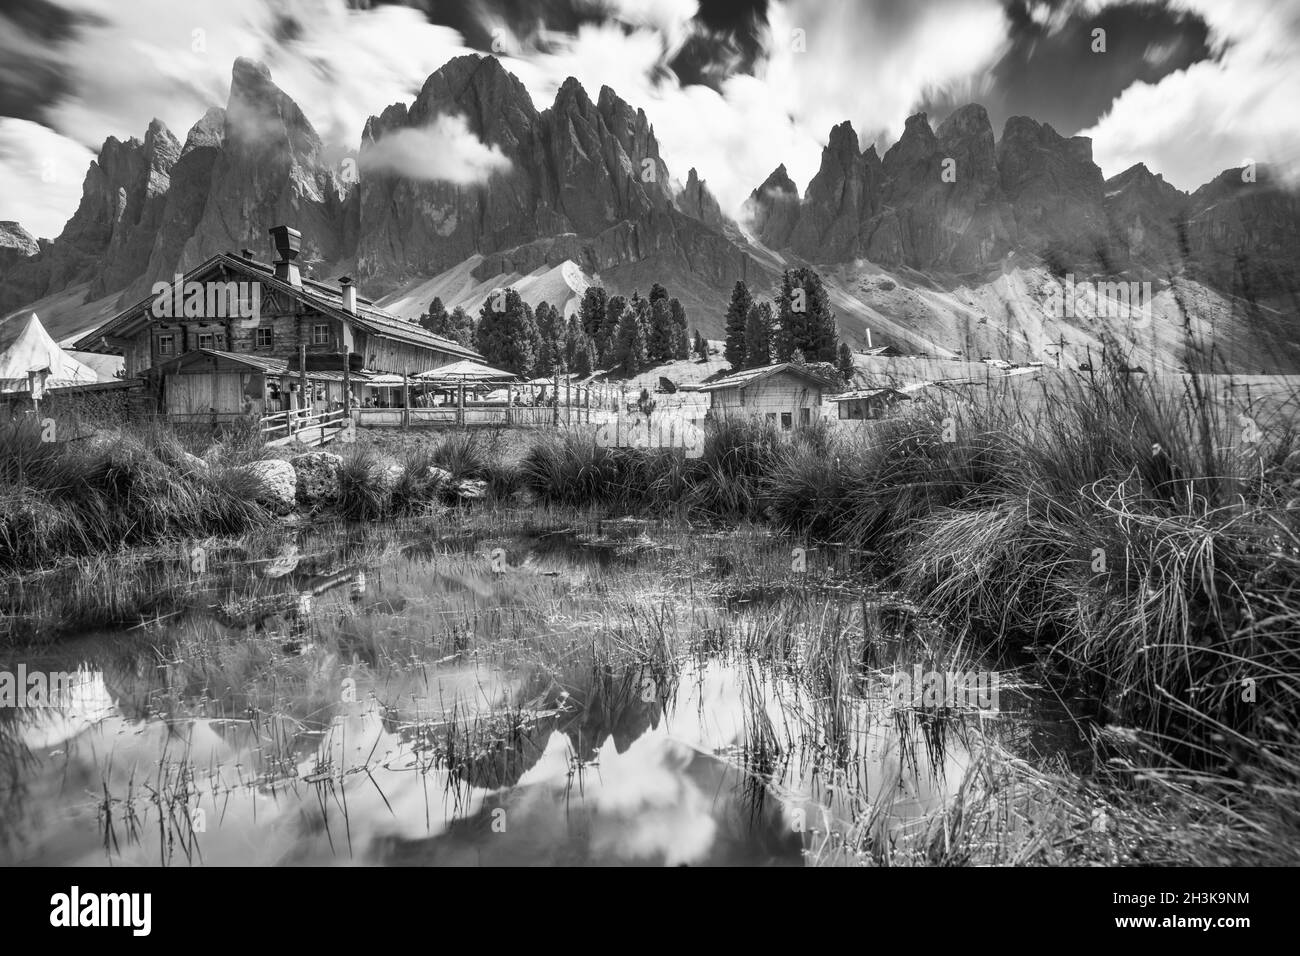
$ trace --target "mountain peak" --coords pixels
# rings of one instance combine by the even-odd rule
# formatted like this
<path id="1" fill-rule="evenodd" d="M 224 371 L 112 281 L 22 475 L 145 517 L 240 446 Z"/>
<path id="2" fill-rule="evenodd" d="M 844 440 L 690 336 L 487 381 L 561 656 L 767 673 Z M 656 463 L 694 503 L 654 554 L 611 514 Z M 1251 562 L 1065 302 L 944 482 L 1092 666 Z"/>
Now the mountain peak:
<path id="1" fill-rule="evenodd" d="M 488 80 L 503 78 L 509 75 L 494 56 L 472 52 L 451 58 L 431 74 L 426 80 L 418 100 L 423 98 L 424 90 L 431 86 L 452 88 L 457 94 L 477 77 Z"/>
<path id="2" fill-rule="evenodd" d="M 225 137 L 227 141 L 251 154 L 275 153 L 287 150 L 290 155 L 297 157 L 317 154 L 321 149 L 321 141 L 314 128 L 295 101 L 275 84 L 265 63 L 241 56 L 234 62 L 230 95 L 226 110 Z"/>
<path id="3" fill-rule="evenodd" d="M 556 104 L 573 100 L 579 103 L 591 103 L 590 98 L 581 82 L 575 77 L 569 76 L 563 82 L 557 92 L 555 99 Z M 602 88 L 602 94 L 608 88 Z"/>
<path id="4" fill-rule="evenodd" d="M 797 188 L 789 176 L 785 164 L 780 164 L 752 194 L 751 198 L 767 193 L 787 193 L 797 195 Z"/>
<path id="5" fill-rule="evenodd" d="M 1145 163 L 1138 162 L 1105 181 L 1108 196 L 1120 191 L 1142 190 L 1154 195 L 1187 196 L 1183 192 L 1167 182 L 1161 174 L 1153 173 Z"/>
<path id="6" fill-rule="evenodd" d="M 247 57 L 241 56 L 236 58 L 232 66 L 232 77 L 231 92 L 233 97 L 236 90 L 242 91 L 254 91 L 261 90 L 268 86 L 274 86 L 269 68 L 262 61 Z"/>
<path id="7" fill-rule="evenodd" d="M 720 207 L 716 199 L 709 190 L 705 181 L 701 180 L 696 169 L 692 166 L 689 171 L 686 184 L 677 197 L 677 206 L 685 214 L 716 229 L 722 229 L 723 219 Z"/>
<path id="8" fill-rule="evenodd" d="M 919 112 L 909 116 L 905 121 L 904 136 L 913 133 L 919 132 L 923 129 L 932 133 L 927 112 Z"/>
<path id="9" fill-rule="evenodd" d="M 225 108 L 217 107 L 212 107 L 189 129 L 182 152 L 182 156 L 201 147 L 219 147 L 224 140 L 226 120 Z"/>
<path id="10" fill-rule="evenodd" d="M 992 125 L 986 110 L 981 104 L 971 103 L 959 108 L 948 115 L 938 127 L 936 134 L 940 141 L 947 142 L 960 138 L 972 136 L 987 137 L 990 144 L 993 140 Z"/>
<path id="11" fill-rule="evenodd" d="M 16 221 L 0 221 L 0 251 L 13 250 L 22 255 L 28 257 L 36 254 L 39 250 L 39 243 Z"/>
<path id="12" fill-rule="evenodd" d="M 846 120 L 833 127 L 830 133 L 827 149 L 837 152 L 850 152 L 855 158 L 860 152 L 860 146 L 857 135 L 850 121 Z"/>
<path id="13" fill-rule="evenodd" d="M 624 106 L 631 109 L 630 105 L 621 97 L 617 93 L 613 88 L 607 85 L 602 85 L 598 94 L 598 104 L 602 110 L 612 106 Z M 643 112 L 639 108 L 636 112 Z"/>

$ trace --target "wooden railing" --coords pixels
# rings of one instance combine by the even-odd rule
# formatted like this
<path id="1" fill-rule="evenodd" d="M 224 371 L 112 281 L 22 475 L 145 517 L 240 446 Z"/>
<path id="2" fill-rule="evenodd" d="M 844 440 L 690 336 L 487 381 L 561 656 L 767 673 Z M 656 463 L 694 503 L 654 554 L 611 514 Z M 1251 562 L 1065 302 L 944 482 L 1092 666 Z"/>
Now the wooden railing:
<path id="1" fill-rule="evenodd" d="M 323 413 L 314 413 L 310 408 L 286 410 L 260 418 L 260 431 L 264 441 L 271 441 L 288 438 L 305 430 L 315 428 L 324 428 L 345 422 L 347 418 L 347 411 L 341 408 Z"/>

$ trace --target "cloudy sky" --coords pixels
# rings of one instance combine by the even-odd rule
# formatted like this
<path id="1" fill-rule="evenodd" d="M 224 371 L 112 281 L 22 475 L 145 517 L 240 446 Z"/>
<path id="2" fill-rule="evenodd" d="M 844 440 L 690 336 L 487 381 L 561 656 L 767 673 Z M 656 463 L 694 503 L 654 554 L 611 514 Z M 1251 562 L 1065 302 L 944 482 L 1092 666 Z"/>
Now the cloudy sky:
<path id="1" fill-rule="evenodd" d="M 1027 114 L 1065 133 L 1092 136 L 1096 161 L 1109 176 L 1141 161 L 1187 190 L 1246 160 L 1300 163 L 1300 0 L 733 0 L 405 0 L 0 0 L 0 219 L 17 219 L 35 235 L 56 236 L 77 204 L 86 167 L 106 137 L 141 137 L 151 117 L 161 118 L 180 139 L 207 107 L 226 103 L 232 59 L 245 54 L 267 62 L 277 83 L 297 100 L 327 142 L 341 150 L 356 148 L 366 117 L 415 94 L 427 75 L 452 56 L 475 50 L 497 53 L 543 109 L 570 74 L 594 93 L 605 83 L 650 115 L 670 170 L 681 179 L 695 165 L 727 210 L 736 215 L 748 193 L 782 162 L 801 189 L 815 170 L 831 125 L 850 119 L 864 148 L 874 142 L 882 155 L 914 111 L 925 110 L 936 125 L 953 108 L 974 100 L 987 106 L 997 132 L 1010 115 Z M 430 139 L 467 135 L 452 119 L 430 133 Z M 458 167 L 448 177 L 473 175 Z"/>

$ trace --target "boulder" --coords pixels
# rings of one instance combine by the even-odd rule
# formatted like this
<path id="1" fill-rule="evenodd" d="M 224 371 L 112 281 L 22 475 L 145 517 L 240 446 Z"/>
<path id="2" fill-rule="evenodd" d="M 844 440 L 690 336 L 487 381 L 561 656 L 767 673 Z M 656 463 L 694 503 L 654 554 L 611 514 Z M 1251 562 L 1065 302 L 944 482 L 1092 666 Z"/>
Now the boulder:
<path id="1" fill-rule="evenodd" d="M 177 464 L 180 468 L 191 473 L 195 473 L 206 474 L 209 470 L 209 464 L 203 459 L 188 452 L 182 451 Z"/>
<path id="2" fill-rule="evenodd" d="M 446 487 L 452 483 L 453 477 L 452 472 L 437 466 L 429 466 L 427 473 L 427 477 L 433 487 L 438 488 Z"/>
<path id="3" fill-rule="evenodd" d="M 333 500 L 338 496 L 340 471 L 342 466 L 342 458 L 336 454 L 325 452 L 310 452 L 293 457 L 290 463 L 296 475 L 295 495 L 299 503 L 310 505 Z"/>
<path id="4" fill-rule="evenodd" d="M 404 474 L 403 466 L 395 462 L 382 462 L 378 465 L 377 472 L 381 484 L 386 493 L 394 490 Z"/>
<path id="5" fill-rule="evenodd" d="M 296 496 L 297 478 L 294 468 L 289 462 L 281 460 L 260 460 L 243 467 L 243 471 L 255 479 L 257 486 L 254 500 L 279 514 L 287 513 L 294 508 Z"/>
<path id="6" fill-rule="evenodd" d="M 457 498 L 464 501 L 485 499 L 487 495 L 488 484 L 485 480 L 477 479 L 461 479 L 454 484 L 452 491 Z"/>

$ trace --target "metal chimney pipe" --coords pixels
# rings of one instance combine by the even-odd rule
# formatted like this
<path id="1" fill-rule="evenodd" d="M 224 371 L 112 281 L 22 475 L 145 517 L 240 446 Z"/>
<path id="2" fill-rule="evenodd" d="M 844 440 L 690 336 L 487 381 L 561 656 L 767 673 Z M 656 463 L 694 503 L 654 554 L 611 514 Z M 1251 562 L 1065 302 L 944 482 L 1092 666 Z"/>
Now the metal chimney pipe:
<path id="1" fill-rule="evenodd" d="M 342 296 L 342 306 L 344 310 L 350 314 L 355 315 L 357 311 L 356 298 L 356 288 L 351 277 L 343 276 L 339 280 Z"/>
<path id="2" fill-rule="evenodd" d="M 301 233 L 297 230 L 284 225 L 272 227 L 269 232 L 274 244 L 276 256 L 274 263 L 275 277 L 301 289 L 302 283 L 298 265 L 295 261 L 301 250 Z"/>

